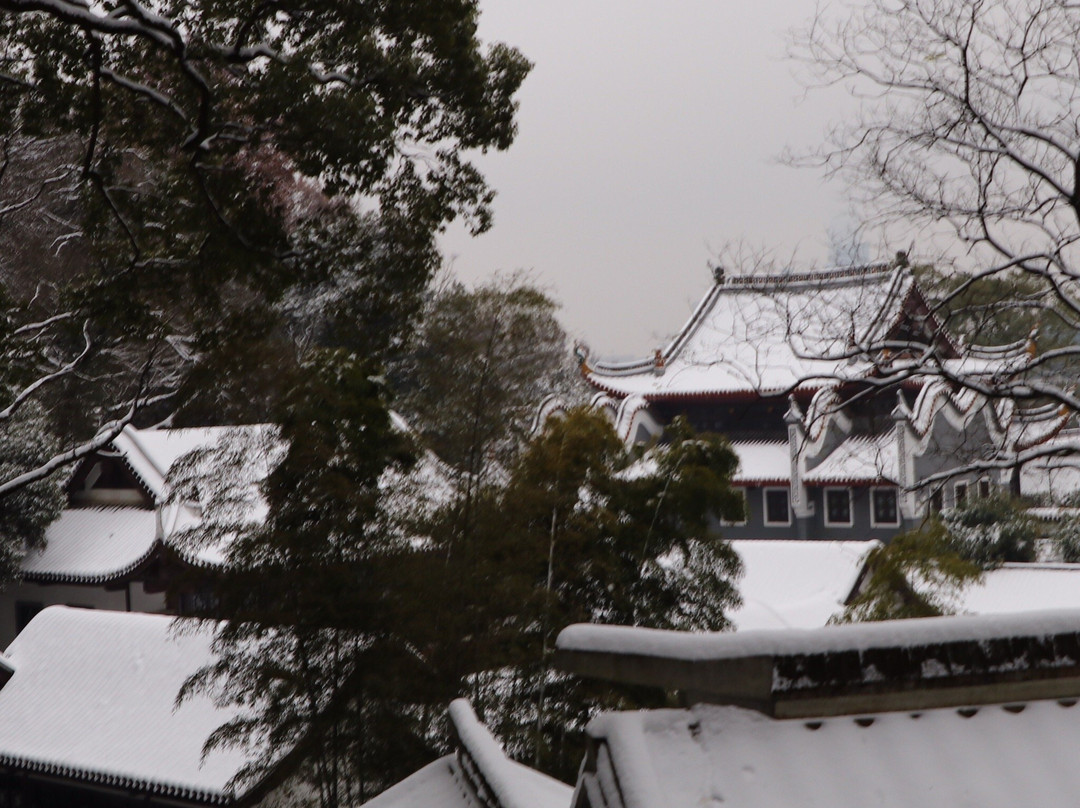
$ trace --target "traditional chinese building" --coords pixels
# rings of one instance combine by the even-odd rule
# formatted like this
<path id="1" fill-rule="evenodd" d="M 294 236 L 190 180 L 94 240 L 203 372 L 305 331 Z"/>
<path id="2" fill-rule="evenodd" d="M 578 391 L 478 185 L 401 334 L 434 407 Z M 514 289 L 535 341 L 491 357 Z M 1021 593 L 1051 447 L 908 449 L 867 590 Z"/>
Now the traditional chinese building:
<path id="1" fill-rule="evenodd" d="M 662 440 L 664 427 L 680 415 L 698 430 L 725 434 L 742 463 L 734 482 L 746 493 L 746 520 L 723 528 L 727 538 L 778 538 L 883 539 L 918 524 L 929 510 L 952 507 L 1011 483 L 1010 472 L 978 473 L 958 471 L 974 461 L 1003 458 L 1054 436 L 1068 421 L 1054 406 L 1018 411 L 1010 402 L 991 402 L 942 378 L 1006 372 L 1023 366 L 1034 346 L 1030 341 L 988 348 L 969 344 L 945 331 L 907 266 L 881 265 L 815 273 L 738 276 L 715 273 L 715 282 L 680 333 L 650 359 L 617 363 L 594 360 L 583 347 L 578 350 L 584 377 L 597 391 L 592 403 L 609 414 L 621 437 L 630 445 Z M 937 362 L 945 373 L 920 373 L 925 361 Z"/>

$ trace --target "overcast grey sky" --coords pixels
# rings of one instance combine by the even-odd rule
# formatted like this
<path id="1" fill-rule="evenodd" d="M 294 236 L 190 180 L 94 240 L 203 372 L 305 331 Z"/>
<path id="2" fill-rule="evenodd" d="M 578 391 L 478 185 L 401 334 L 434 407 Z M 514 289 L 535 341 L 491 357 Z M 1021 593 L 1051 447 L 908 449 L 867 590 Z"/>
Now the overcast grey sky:
<path id="1" fill-rule="evenodd" d="M 805 98 L 785 54 L 787 32 L 814 12 L 809 0 L 671 0 L 665 3 L 636 0 L 482 0 L 481 36 L 518 46 L 536 65 L 520 93 L 519 137 L 508 153 L 483 156 L 478 162 L 497 193 L 494 229 L 475 240 L 456 227 L 443 238 L 443 248 L 459 277 L 471 282 L 499 271 L 527 269 L 562 302 L 562 320 L 570 332 L 601 355 L 645 355 L 679 329 L 711 282 L 706 263 L 727 243 L 741 241 L 775 250 L 777 257 L 824 261 L 828 254 L 827 232 L 847 222 L 842 188 L 810 170 L 789 168 L 776 160 L 785 147 L 805 147 L 821 141 L 827 124 L 844 104 L 838 97 L 813 94 Z"/>

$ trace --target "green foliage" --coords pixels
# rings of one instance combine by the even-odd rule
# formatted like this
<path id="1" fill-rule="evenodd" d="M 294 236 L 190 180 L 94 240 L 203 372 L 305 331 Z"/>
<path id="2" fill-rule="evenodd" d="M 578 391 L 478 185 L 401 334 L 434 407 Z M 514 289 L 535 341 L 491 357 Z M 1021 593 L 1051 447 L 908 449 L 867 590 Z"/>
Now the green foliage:
<path id="1" fill-rule="evenodd" d="M 1034 275 L 1015 271 L 976 276 L 961 273 L 949 275 L 931 264 L 912 267 L 918 283 L 935 307 L 935 314 L 950 332 L 973 344 L 1000 345 L 1026 340 L 1038 329 L 1040 348 L 1058 347 L 1069 342 L 1076 334 L 1055 308 L 1055 292 L 1049 282 Z"/>
<path id="2" fill-rule="evenodd" d="M 390 371 L 396 390 L 396 405 L 435 453 L 459 472 L 481 483 L 494 465 L 506 469 L 528 436 L 539 403 L 548 395 L 568 392 L 577 376 L 569 360 L 566 336 L 555 315 L 558 306 L 548 295 L 516 275 L 468 288 L 458 282 L 449 282 L 436 289 L 428 301 L 417 329 Z"/>
<path id="3" fill-rule="evenodd" d="M 356 805 L 407 774 L 430 754 L 409 687 L 422 688 L 422 669 L 406 638 L 410 635 L 395 606 L 396 581 L 409 564 L 397 562 L 410 549 L 390 527 L 379 484 L 388 469 L 408 469 L 413 454 L 406 438 L 391 426 L 381 385 L 368 365 L 340 352 L 323 352 L 301 367 L 279 415 L 281 456 L 262 488 L 271 512 L 265 524 L 248 526 L 232 542 L 209 614 L 229 621 L 218 624 L 215 643 L 220 659 L 186 683 L 183 696 L 202 691 L 247 708 L 244 715 L 214 732 L 207 745 L 249 744 L 263 754 L 238 777 L 254 782 L 269 772 L 285 752 L 296 749 L 323 806 Z"/>
<path id="4" fill-rule="evenodd" d="M 486 489 L 477 500 L 474 530 L 466 536 L 454 528 L 459 517 L 453 503 L 432 528 L 432 549 L 423 559 L 431 568 L 415 579 L 440 584 L 427 589 L 423 606 L 433 618 L 431 645 L 436 680 L 456 683 L 499 734 L 512 754 L 570 780 L 581 755 L 583 725 L 598 705 L 628 704 L 625 693 L 553 672 L 550 659 L 558 631 L 574 622 L 595 622 L 692 630 L 720 630 L 729 626 L 724 612 L 739 602 L 734 583 L 742 567 L 732 548 L 709 531 L 710 517 L 741 517 L 742 500 L 728 488 L 738 460 L 725 442 L 716 436 L 695 436 L 684 423 L 673 424 L 671 442 L 635 464 L 605 416 L 586 407 L 550 419 L 514 463 L 505 486 Z"/>
<path id="5" fill-rule="evenodd" d="M 835 620 L 839 622 L 862 622 L 937 616 L 951 613 L 953 600 L 964 587 L 980 580 L 982 572 L 981 566 L 956 554 L 951 537 L 940 522 L 932 522 L 921 529 L 900 534 L 889 543 L 870 551 L 865 566 L 865 578 L 858 592 Z"/>
<path id="6" fill-rule="evenodd" d="M 43 546 L 46 528 L 59 516 L 65 500 L 62 480 L 54 476 L 21 487 L 0 498 L 0 584 L 14 579 L 18 573 L 23 548 Z M 32 401 L 18 410 L 14 416 L 0 424 L 0 475 L 8 479 L 32 470 L 59 450 L 58 442 L 51 431 L 45 413 Z"/>
<path id="7" fill-rule="evenodd" d="M 475 0 L 397 0 L 391 3 L 285 2 L 254 4 L 232 0 L 78 3 L 63 1 L 39 6 L 10 5 L 0 12 L 0 37 L 6 43 L 0 97 L 0 236 L 5 270 L 3 284 L 15 299 L 16 326 L 35 320 L 47 325 L 22 331 L 19 339 L 45 347 L 56 362 L 75 364 L 34 392 L 50 411 L 83 410 L 70 437 L 84 441 L 110 418 L 147 408 L 146 418 L 156 422 L 186 408 L 181 423 L 263 417 L 282 390 L 273 368 L 299 364 L 312 346 L 343 347 L 375 360 L 400 341 L 439 262 L 435 235 L 459 216 L 477 233 L 490 225 L 492 192 L 465 152 L 509 146 L 515 133 L 515 94 L 530 66 L 518 52 L 500 44 L 484 46 L 477 37 Z M 25 245 L 49 245 L 49 253 L 24 254 Z"/>
<path id="8" fill-rule="evenodd" d="M 1035 541 L 1038 536 L 1038 525 L 1028 514 L 1024 505 L 1008 497 L 1000 496 L 973 498 L 964 507 L 951 510 L 942 515 L 941 520 L 948 537 L 949 547 L 960 557 L 984 567 L 995 565 L 1005 562 L 1029 562 L 1035 560 Z"/>

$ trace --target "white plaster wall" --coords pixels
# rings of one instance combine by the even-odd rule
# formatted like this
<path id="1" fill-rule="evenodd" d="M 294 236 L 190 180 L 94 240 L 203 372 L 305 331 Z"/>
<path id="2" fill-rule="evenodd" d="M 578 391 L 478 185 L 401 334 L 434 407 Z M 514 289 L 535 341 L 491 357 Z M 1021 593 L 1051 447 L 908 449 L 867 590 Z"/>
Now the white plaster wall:
<path id="1" fill-rule="evenodd" d="M 86 586 L 63 584 L 53 584 L 47 585 L 23 582 L 8 584 L 0 593 L 0 649 L 6 648 L 16 635 L 16 602 L 23 601 L 40 603 L 44 606 L 65 605 L 120 611 L 127 611 L 127 598 L 124 590 L 108 591 L 102 586 Z M 148 594 L 140 583 L 130 583 L 131 611 L 159 613 L 166 611 L 165 593 Z"/>

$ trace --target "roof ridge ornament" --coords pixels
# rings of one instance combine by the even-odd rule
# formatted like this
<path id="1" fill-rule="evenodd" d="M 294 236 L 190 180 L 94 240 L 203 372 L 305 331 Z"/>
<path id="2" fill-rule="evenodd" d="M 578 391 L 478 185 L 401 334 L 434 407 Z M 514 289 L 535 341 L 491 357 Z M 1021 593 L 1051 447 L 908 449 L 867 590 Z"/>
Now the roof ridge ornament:
<path id="1" fill-rule="evenodd" d="M 654 353 L 653 362 L 653 373 L 658 376 L 663 375 L 666 368 L 665 358 L 664 358 L 662 349 L 657 348 Z"/>

